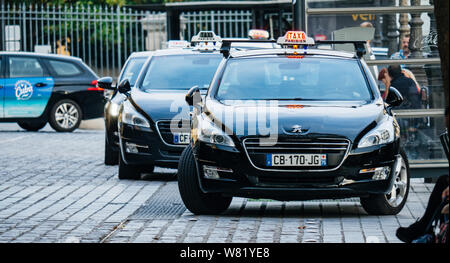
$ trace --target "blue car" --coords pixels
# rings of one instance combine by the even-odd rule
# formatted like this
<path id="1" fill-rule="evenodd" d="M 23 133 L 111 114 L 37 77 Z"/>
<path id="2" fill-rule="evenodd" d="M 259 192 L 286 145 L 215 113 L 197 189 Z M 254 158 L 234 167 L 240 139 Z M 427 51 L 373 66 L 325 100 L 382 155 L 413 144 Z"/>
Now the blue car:
<path id="1" fill-rule="evenodd" d="M 49 123 L 53 129 L 59 132 L 71 132 L 79 127 L 82 120 L 97 118 L 103 116 L 104 98 L 103 89 L 97 87 L 97 75 L 79 58 L 67 56 L 20 52 L 0 52 L 0 122 L 17 122 L 19 126 L 28 131 L 37 131 Z"/>

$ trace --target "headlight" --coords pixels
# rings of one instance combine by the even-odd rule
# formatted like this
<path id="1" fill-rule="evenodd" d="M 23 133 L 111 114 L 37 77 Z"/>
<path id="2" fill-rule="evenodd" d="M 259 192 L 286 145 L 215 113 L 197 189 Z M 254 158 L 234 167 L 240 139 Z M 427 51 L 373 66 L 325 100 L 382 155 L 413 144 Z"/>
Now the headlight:
<path id="1" fill-rule="evenodd" d="M 198 140 L 205 142 L 214 144 L 227 146 L 234 147 L 235 145 L 231 137 L 226 134 L 222 130 L 217 127 L 211 122 L 205 118 L 204 118 L 200 121 L 199 125 L 199 129 Z"/>
<path id="2" fill-rule="evenodd" d="M 108 114 L 111 116 L 115 117 L 118 116 L 120 107 L 118 104 L 114 103 L 111 102 L 109 106 Z"/>
<path id="3" fill-rule="evenodd" d="M 393 123 L 391 119 L 387 120 L 389 121 L 385 121 L 380 124 L 375 128 L 365 135 L 361 140 L 358 145 L 358 148 L 363 148 L 378 145 L 390 143 L 394 141 L 395 136 L 394 131 L 394 127 Z"/>
<path id="4" fill-rule="evenodd" d="M 124 102 L 123 104 L 122 121 L 124 123 L 132 125 L 146 128 L 150 128 L 150 125 L 146 118 L 144 117 L 134 109 L 132 105 L 128 102 Z"/>

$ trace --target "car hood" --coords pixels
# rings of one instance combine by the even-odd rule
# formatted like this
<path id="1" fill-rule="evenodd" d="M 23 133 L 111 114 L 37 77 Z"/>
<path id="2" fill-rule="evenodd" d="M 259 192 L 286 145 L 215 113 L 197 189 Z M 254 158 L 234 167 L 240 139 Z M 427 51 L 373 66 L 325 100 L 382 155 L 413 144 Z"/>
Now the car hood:
<path id="1" fill-rule="evenodd" d="M 187 104 L 185 100 L 185 96 L 188 91 L 186 90 L 160 90 L 142 91 L 136 88 L 131 92 L 131 98 L 136 105 L 142 110 L 150 117 L 151 121 L 155 122 L 161 120 L 169 120 L 174 118 L 179 119 L 190 119 L 189 114 L 191 107 Z"/>
<path id="2" fill-rule="evenodd" d="M 306 105 L 300 105 L 299 101 L 293 102 L 265 102 L 263 101 L 254 103 L 240 102 L 220 102 L 212 100 L 207 100 L 205 110 L 209 115 L 220 123 L 224 124 L 226 128 L 239 138 L 250 136 L 266 136 L 275 134 L 280 135 L 311 136 L 320 136 L 343 137 L 349 139 L 353 142 L 360 133 L 369 126 L 381 121 L 385 116 L 384 104 L 377 101 L 376 103 L 358 102 L 313 102 Z"/>

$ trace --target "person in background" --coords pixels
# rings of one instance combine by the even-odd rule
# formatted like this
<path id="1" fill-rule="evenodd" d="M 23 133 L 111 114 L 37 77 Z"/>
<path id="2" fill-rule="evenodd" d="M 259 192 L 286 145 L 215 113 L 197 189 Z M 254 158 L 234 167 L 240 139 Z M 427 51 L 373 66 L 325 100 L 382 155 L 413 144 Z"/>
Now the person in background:
<path id="1" fill-rule="evenodd" d="M 416 109 L 421 108 L 420 95 L 420 90 L 418 90 L 416 82 L 413 79 L 406 77 L 402 70 L 400 65 L 392 65 L 387 68 L 388 73 L 385 77 L 388 79 L 389 85 L 395 88 L 403 95 L 404 101 L 398 108 L 405 109 Z"/>
<path id="2" fill-rule="evenodd" d="M 449 197 L 449 175 L 442 175 L 437 181 L 431 193 L 424 215 L 417 221 L 411 225 L 407 227 L 401 227 L 396 230 L 396 235 L 402 242 L 409 243 L 418 238 L 426 234 L 427 228 L 430 222 L 433 218 L 435 212 L 443 201 L 444 200 Z M 445 115 L 446 127 L 448 127 L 449 119 L 449 110 L 448 105 L 445 111 Z"/>
<path id="3" fill-rule="evenodd" d="M 401 41 L 401 49 L 397 52 L 391 55 L 390 59 L 407 59 L 410 54 L 409 44 L 410 36 L 409 34 L 408 34 L 404 36 Z"/>
<path id="4" fill-rule="evenodd" d="M 384 92 L 382 93 L 382 97 L 384 101 L 387 97 L 389 90 L 391 78 L 389 77 L 387 68 L 382 68 L 379 73 L 378 76 L 378 81 L 382 81 L 383 85 L 384 83 L 385 88 Z"/>
<path id="5" fill-rule="evenodd" d="M 378 76 L 378 80 L 383 82 L 382 83 L 384 84 L 385 88 L 385 90 L 382 95 L 382 98 L 385 100 L 388 94 L 390 85 L 391 85 L 391 77 L 389 76 L 388 69 L 386 68 L 382 68 L 379 73 Z M 414 75 L 410 70 L 406 69 L 403 69 L 401 70 L 404 76 L 413 80 L 416 86 L 417 90 L 420 95 L 421 92 L 421 88 L 416 79 Z"/>

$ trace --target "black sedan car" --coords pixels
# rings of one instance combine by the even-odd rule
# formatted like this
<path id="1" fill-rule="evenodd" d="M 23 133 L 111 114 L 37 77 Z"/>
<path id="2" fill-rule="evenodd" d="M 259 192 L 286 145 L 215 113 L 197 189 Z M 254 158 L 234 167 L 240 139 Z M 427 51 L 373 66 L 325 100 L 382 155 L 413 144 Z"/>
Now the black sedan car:
<path id="1" fill-rule="evenodd" d="M 195 108 L 192 115 L 191 142 L 180 157 L 178 180 L 180 193 L 186 207 L 195 214 L 216 214 L 228 209 L 233 196 L 282 200 L 306 200 L 310 199 L 359 197 L 364 208 L 369 214 L 397 214 L 406 202 L 409 186 L 408 160 L 400 147 L 399 126 L 390 109 L 403 101 L 399 92 L 392 88 L 386 105 L 382 100 L 375 81 L 362 58 L 361 42 L 355 42 L 357 54 L 315 48 L 314 40 L 305 36 L 303 32 L 289 32 L 286 36 L 279 39 L 278 43 L 285 48 L 232 52 L 226 49 L 231 45 L 224 40 L 222 45 L 225 58 L 219 66 L 205 98 L 200 97 L 198 88 L 191 88 L 186 97 L 186 101 Z"/>
<path id="2" fill-rule="evenodd" d="M 134 85 L 126 78 L 120 83 L 117 90 L 123 94 L 126 94 L 127 98 L 120 106 L 118 118 L 118 127 L 120 146 L 119 169 L 118 175 L 120 179 L 139 179 L 142 172 L 152 172 L 155 166 L 171 168 L 177 167 L 180 154 L 189 142 L 189 116 L 190 108 L 185 102 L 184 98 L 186 93 L 192 86 L 197 85 L 200 90 L 206 90 L 222 57 L 217 48 L 217 40 L 194 47 L 178 48 L 154 51 L 144 65 Z"/>
<path id="3" fill-rule="evenodd" d="M 78 128 L 82 120 L 97 118 L 103 115 L 104 100 L 103 89 L 96 87 L 97 76 L 81 59 L 68 56 L 54 55 L 20 52 L 0 52 L 0 122 L 17 122 L 19 126 L 29 131 L 36 131 L 42 128 L 49 122 L 52 128 L 60 132 L 70 132 Z"/>
<path id="4" fill-rule="evenodd" d="M 119 158 L 119 143 L 118 130 L 117 126 L 118 124 L 117 120 L 121 103 L 126 99 L 125 95 L 120 93 L 117 89 L 113 89 L 112 93 L 105 105 L 104 111 L 105 129 L 105 150 L 104 163 L 107 165 L 117 165 Z M 135 52 L 130 55 L 122 69 L 118 79 L 118 84 L 125 79 L 128 79 L 131 87 L 134 86 L 139 73 L 144 63 L 153 52 L 147 51 L 149 52 Z M 113 81 L 109 76 L 98 80 L 99 87 L 106 83 L 106 88 L 112 88 L 111 85 Z"/>

